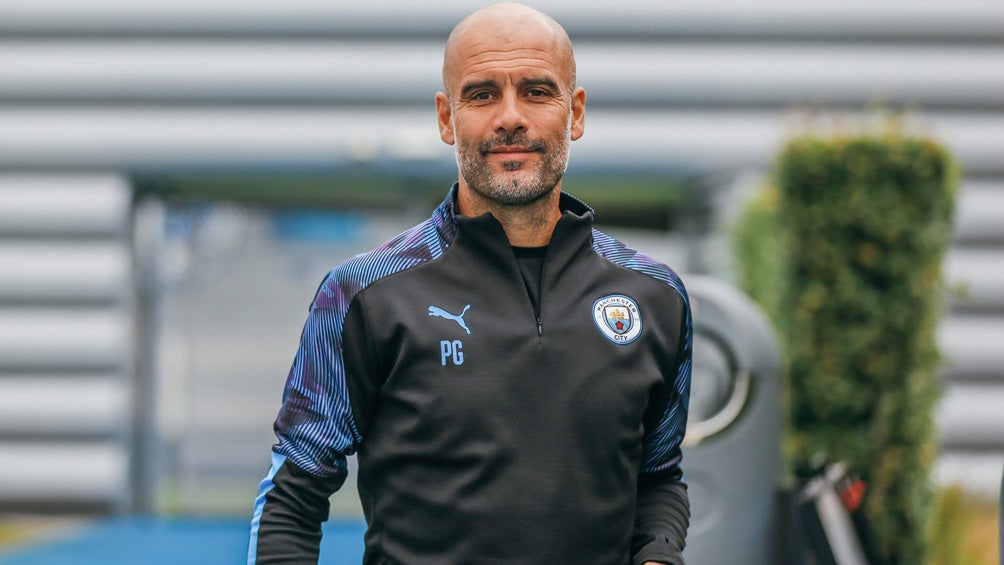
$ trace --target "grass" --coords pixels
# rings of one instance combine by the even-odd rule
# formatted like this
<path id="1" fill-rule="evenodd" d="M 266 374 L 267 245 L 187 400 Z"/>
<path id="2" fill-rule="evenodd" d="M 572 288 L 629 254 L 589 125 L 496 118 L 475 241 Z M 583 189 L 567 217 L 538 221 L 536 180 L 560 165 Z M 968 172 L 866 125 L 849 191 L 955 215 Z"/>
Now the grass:
<path id="1" fill-rule="evenodd" d="M 959 487 L 944 487 L 936 495 L 930 527 L 930 557 L 927 565 L 997 565 L 999 556 L 998 535 L 999 531 L 997 502 L 969 494 Z"/>
<path id="2" fill-rule="evenodd" d="M 0 555 L 24 545 L 35 543 L 48 538 L 59 535 L 77 528 L 86 523 L 94 517 L 79 515 L 66 515 L 60 516 L 50 515 L 4 514 L 0 516 Z"/>
<path id="3" fill-rule="evenodd" d="M 31 536 L 32 529 L 19 522 L 7 520 L 0 520 L 0 546 L 11 545 L 23 541 Z"/>

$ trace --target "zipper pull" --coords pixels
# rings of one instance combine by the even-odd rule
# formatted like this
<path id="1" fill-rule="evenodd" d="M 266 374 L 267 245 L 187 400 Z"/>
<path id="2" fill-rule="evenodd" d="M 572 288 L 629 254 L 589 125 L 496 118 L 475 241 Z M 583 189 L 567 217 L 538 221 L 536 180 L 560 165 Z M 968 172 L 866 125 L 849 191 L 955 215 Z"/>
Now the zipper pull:
<path id="1" fill-rule="evenodd" d="M 542 336 L 542 324 L 540 318 L 538 316 L 537 320 L 538 334 L 541 338 Z"/>

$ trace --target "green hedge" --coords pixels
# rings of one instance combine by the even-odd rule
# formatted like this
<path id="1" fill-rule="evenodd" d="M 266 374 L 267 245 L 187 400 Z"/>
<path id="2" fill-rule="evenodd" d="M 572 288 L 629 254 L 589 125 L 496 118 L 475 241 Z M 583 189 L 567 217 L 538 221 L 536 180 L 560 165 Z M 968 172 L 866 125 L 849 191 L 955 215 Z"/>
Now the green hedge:
<path id="1" fill-rule="evenodd" d="M 814 460 L 843 461 L 869 485 L 864 507 L 882 563 L 922 563 L 926 553 L 925 526 L 931 502 L 929 468 L 937 452 L 931 415 L 938 393 L 935 329 L 942 312 L 943 285 L 940 266 L 950 241 L 956 173 L 949 153 L 935 142 L 890 131 L 879 135 L 838 136 L 808 135 L 790 140 L 777 161 L 774 182 L 749 208 L 737 232 L 738 269 L 741 285 L 768 310 L 780 333 L 787 363 L 786 387 L 788 468 L 809 468 Z"/>

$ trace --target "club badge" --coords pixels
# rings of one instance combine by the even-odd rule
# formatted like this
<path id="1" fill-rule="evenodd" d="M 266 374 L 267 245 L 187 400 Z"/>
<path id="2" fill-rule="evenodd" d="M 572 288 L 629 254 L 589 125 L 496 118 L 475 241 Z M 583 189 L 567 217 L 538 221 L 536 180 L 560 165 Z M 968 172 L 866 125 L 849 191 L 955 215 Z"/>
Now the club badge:
<path id="1" fill-rule="evenodd" d="M 637 304 L 629 297 L 622 295 L 608 295 L 597 300 L 593 303 L 592 310 L 593 319 L 600 332 L 609 340 L 620 345 L 631 343 L 640 335 L 642 328 L 642 322 Z"/>

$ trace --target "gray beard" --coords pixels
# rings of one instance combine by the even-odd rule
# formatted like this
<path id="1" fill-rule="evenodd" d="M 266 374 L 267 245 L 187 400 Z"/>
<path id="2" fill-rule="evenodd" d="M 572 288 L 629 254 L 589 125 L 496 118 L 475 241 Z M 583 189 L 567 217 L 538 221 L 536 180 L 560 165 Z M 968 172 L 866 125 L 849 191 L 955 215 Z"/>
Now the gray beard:
<path id="1" fill-rule="evenodd" d="M 510 207 L 525 206 L 537 201 L 553 191 L 560 181 L 567 167 L 569 150 L 569 132 L 567 128 L 563 135 L 552 145 L 544 141 L 530 142 L 524 135 L 502 135 L 475 145 L 458 143 L 456 151 L 458 167 L 461 175 L 472 190 L 480 196 L 499 205 Z M 542 156 L 536 171 L 523 170 L 529 165 L 516 161 L 502 162 L 504 172 L 521 174 L 497 174 L 488 162 L 488 154 L 495 146 L 518 145 L 528 147 Z"/>

